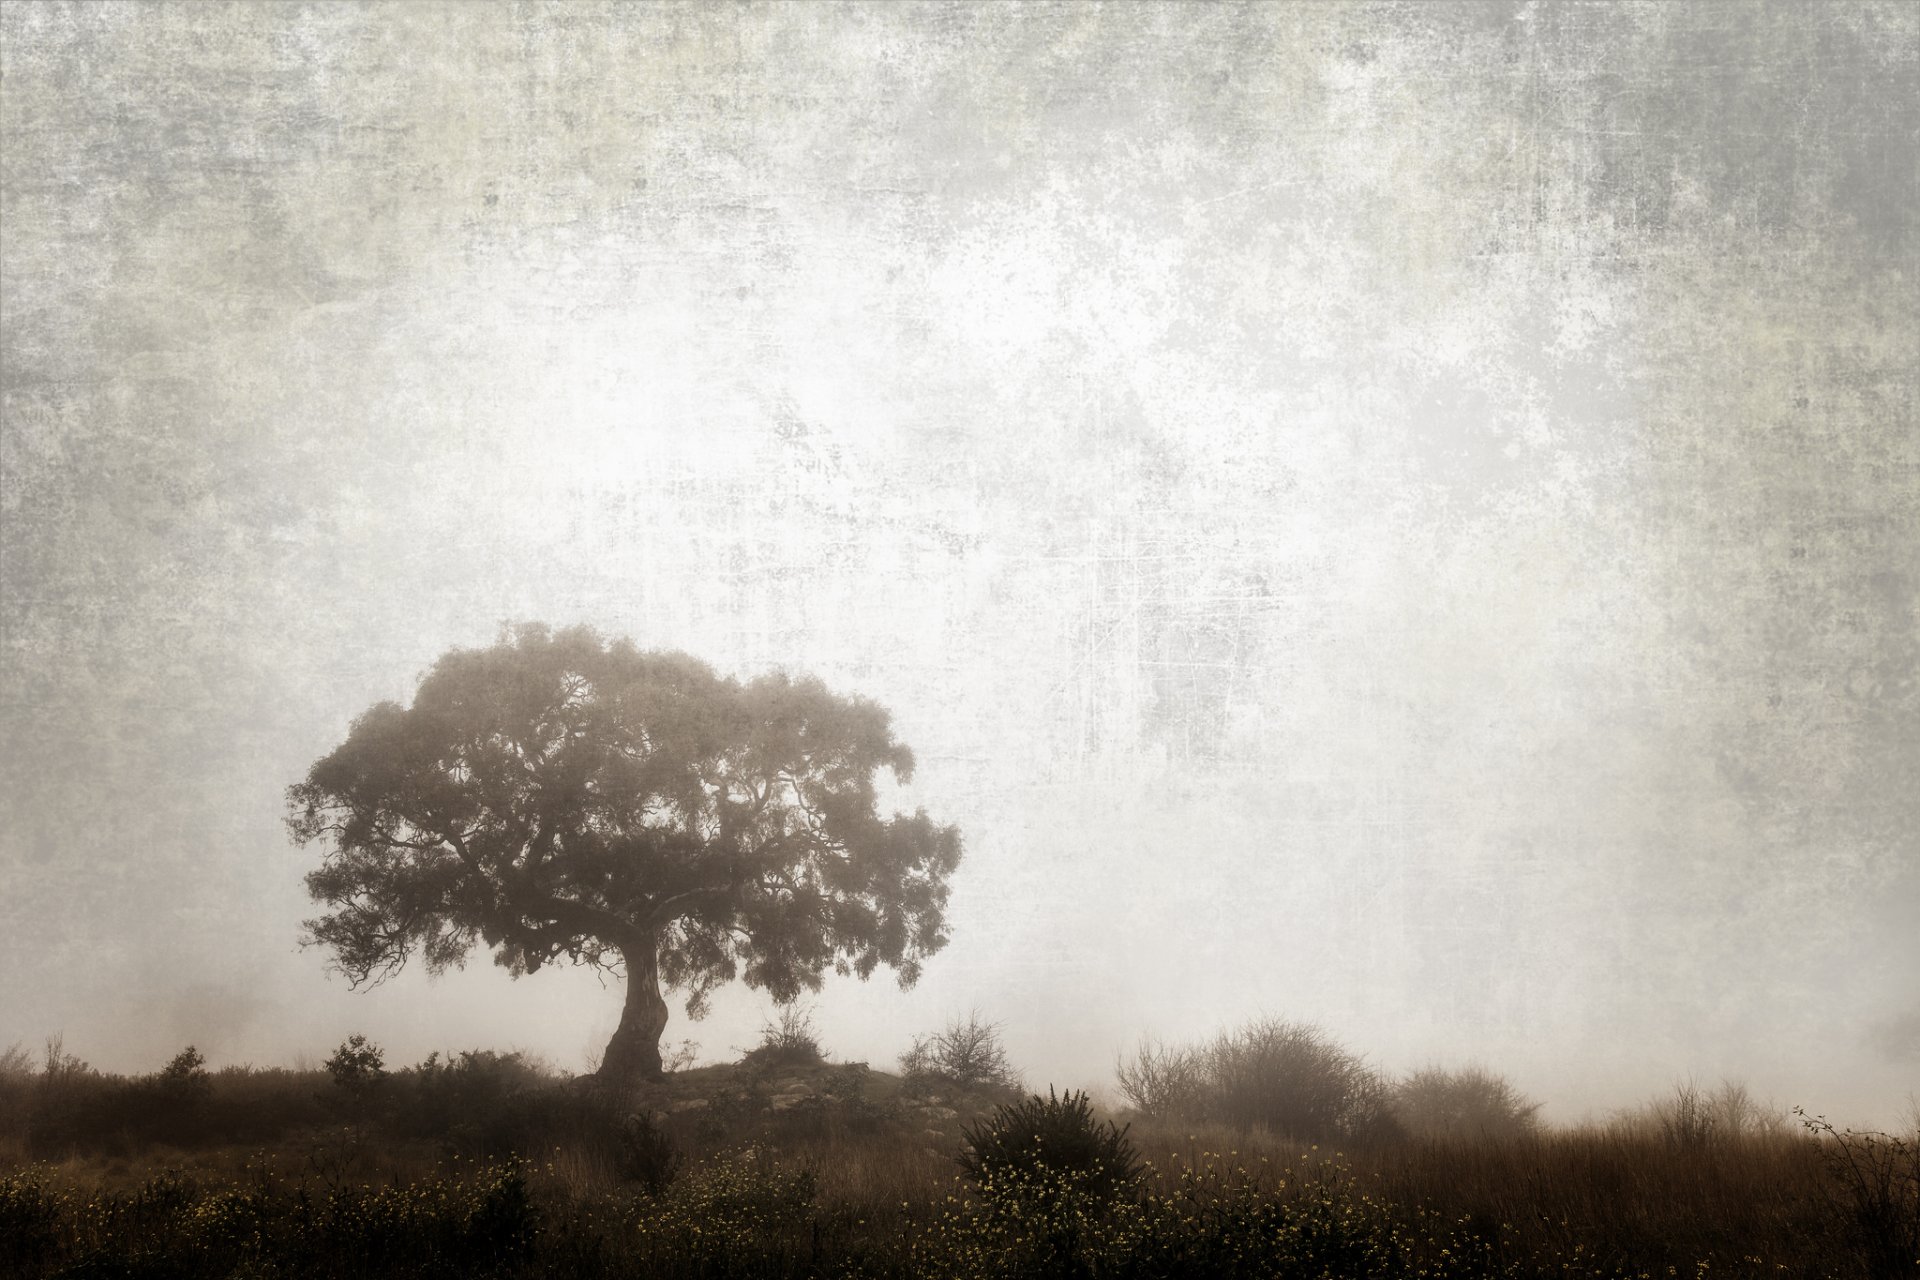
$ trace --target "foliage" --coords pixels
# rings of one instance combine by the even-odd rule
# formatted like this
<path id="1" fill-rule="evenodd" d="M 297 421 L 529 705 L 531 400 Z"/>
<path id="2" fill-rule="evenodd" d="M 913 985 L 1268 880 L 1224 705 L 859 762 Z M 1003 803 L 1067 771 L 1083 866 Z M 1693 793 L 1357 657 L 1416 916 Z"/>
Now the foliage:
<path id="1" fill-rule="evenodd" d="M 1877 1274 L 1898 1275 L 1920 1266 L 1920 1127 L 1906 1138 L 1878 1131 L 1838 1130 L 1822 1116 L 1812 1116 L 1795 1108 L 1802 1125 L 1819 1141 L 1823 1158 Z"/>
<path id="2" fill-rule="evenodd" d="M 1039 1166 L 972 1180 L 938 1177 L 915 1132 L 726 1151 L 695 1162 L 663 1187 L 609 1175 L 609 1163 L 574 1159 L 576 1140 L 607 1129 L 600 1101 L 617 1093 L 533 1083 L 506 1092 L 496 1104 L 522 1117 L 527 1162 L 478 1159 L 396 1140 L 385 1127 L 408 1101 L 411 1068 L 396 1072 L 353 1141 L 305 1161 L 298 1141 L 267 1155 L 195 1153 L 190 1174 L 166 1174 L 178 1151 L 0 1173 L 0 1280 L 57 1275 L 348 1277 L 576 1277 L 615 1280 L 739 1277 L 959 1278 L 1100 1276 L 1109 1280 L 1245 1277 L 1631 1280 L 1678 1275 L 1802 1275 L 1854 1280 L 1906 1272 L 1874 1262 L 1844 1186 L 1822 1162 L 1845 1155 L 1832 1138 L 1778 1137 L 1680 1150 L 1653 1133 L 1551 1130 L 1526 1143 L 1375 1146 L 1338 1159 L 1260 1135 L 1137 1123 L 1127 1141 L 1155 1158 L 1124 1194 L 1091 1193 L 1085 1174 Z M 215 1108 L 236 1101 L 277 1113 L 314 1094 L 334 1098 L 323 1074 L 228 1069 L 213 1073 Z M 86 1080 L 82 1090 L 130 1081 Z"/>
<path id="3" fill-rule="evenodd" d="M 361 1099 L 371 1094 L 385 1080 L 384 1051 L 362 1034 L 354 1034 L 339 1046 L 323 1065 L 335 1085 L 350 1097 Z"/>
<path id="4" fill-rule="evenodd" d="M 0 1081 L 14 1082 L 23 1080 L 33 1074 L 32 1057 L 28 1050 L 18 1041 L 0 1051 Z"/>
<path id="5" fill-rule="evenodd" d="M 63 1036 L 55 1035 L 46 1038 L 41 1076 L 43 1083 L 54 1087 L 97 1074 L 90 1065 L 76 1056 L 65 1051 Z"/>
<path id="6" fill-rule="evenodd" d="M 0 1274 L 17 1269 L 23 1271 L 53 1254 L 58 1247 L 63 1208 L 41 1179 L 30 1174 L 0 1174 Z"/>
<path id="7" fill-rule="evenodd" d="M 386 978 L 417 952 L 434 972 L 459 964 L 479 944 L 516 976 L 559 960 L 625 968 L 629 1006 L 600 1069 L 609 1076 L 660 1072 L 661 983 L 686 992 L 688 1012 L 698 1017 L 714 987 L 738 977 L 784 1003 L 819 985 L 826 969 L 867 977 L 884 963 L 910 986 L 926 957 L 943 947 L 947 879 L 960 858 L 959 833 L 920 814 L 879 817 L 876 776 L 884 769 L 906 782 L 914 762 L 874 703 L 833 695 L 819 681 L 776 674 L 738 683 L 684 654 L 640 652 L 625 640 L 607 643 L 590 630 L 518 626 L 489 649 L 449 651 L 423 679 L 410 708 L 381 702 L 356 720 L 347 739 L 288 791 L 288 829 L 297 842 L 323 841 L 324 860 L 306 882 L 326 913 L 308 922 L 309 940 L 329 949 L 354 985 Z"/>
<path id="8" fill-rule="evenodd" d="M 1221 1034 L 1204 1046 L 1180 1049 L 1144 1044 L 1132 1063 L 1121 1063 L 1118 1075 L 1123 1094 L 1142 1113 L 1160 1118 L 1222 1123 L 1243 1130 L 1263 1130 L 1305 1141 L 1380 1142 L 1402 1134 L 1391 1110 L 1389 1084 L 1360 1058 L 1312 1026 L 1266 1019 Z"/>
<path id="9" fill-rule="evenodd" d="M 1025 1177 L 1028 1189 L 1044 1184 L 1049 1176 L 1065 1175 L 1077 1191 L 1101 1200 L 1131 1185 L 1141 1173 L 1137 1156 L 1123 1129 L 1095 1120 L 1087 1094 L 1070 1092 L 1063 1099 L 1050 1089 L 1047 1098 L 1036 1094 L 1023 1101 L 999 1106 L 991 1118 L 962 1128 L 966 1147 L 958 1161 L 967 1176 L 983 1186 L 1006 1185 L 1008 1178 Z"/>
<path id="10" fill-rule="evenodd" d="M 1537 1133 L 1539 1104 L 1524 1097 L 1505 1078 L 1477 1066 L 1452 1071 L 1432 1066 L 1412 1073 L 1394 1086 L 1391 1104 L 1394 1116 L 1409 1135 L 1430 1140 L 1508 1140 Z"/>
<path id="11" fill-rule="evenodd" d="M 316 1193 L 263 1173 L 237 1185 L 211 1186 L 173 1172 L 156 1175 L 129 1192 L 93 1192 L 83 1197 L 32 1174 L 0 1176 L 0 1240 L 8 1226 L 26 1225 L 11 1249 L 0 1244 L 0 1264 L 13 1264 L 4 1274 L 40 1274 L 29 1267 L 66 1262 L 59 1274 L 167 1276 L 480 1276 L 517 1271 L 540 1243 L 540 1217 L 521 1166 L 482 1166 L 466 1175 L 407 1185 L 345 1185 Z"/>
<path id="12" fill-rule="evenodd" d="M 812 1065 L 824 1061 L 824 1054 L 819 1043 L 811 1007 L 789 1004 L 782 1007 L 777 1018 L 763 1022 L 760 1032 L 760 1043 L 741 1057 L 743 1064 L 760 1068 Z"/>
<path id="13" fill-rule="evenodd" d="M 206 1068 L 206 1058 L 193 1045 L 189 1045 L 168 1061 L 154 1081 L 162 1098 L 178 1103 L 191 1103 L 203 1100 L 211 1094 L 211 1078 Z"/>
<path id="14" fill-rule="evenodd" d="M 0 1051 L 0 1142 L 24 1139 L 36 1075 L 32 1054 L 18 1042 Z"/>
<path id="15" fill-rule="evenodd" d="M 954 1204 L 917 1246 L 915 1274 L 985 1280 L 989 1277 L 1103 1277 L 1148 1280 L 1179 1277 L 1377 1278 L 1381 1280 L 1491 1280 L 1528 1274 L 1500 1257 L 1498 1244 L 1474 1224 L 1438 1220 L 1432 1213 L 1393 1204 L 1364 1189 L 1345 1168 L 1326 1161 L 1281 1176 L 1264 1164 L 1252 1168 L 1209 1152 L 1145 1180 L 1136 1196 L 1116 1198 L 1086 1195 L 1081 1179 L 1047 1170 L 1003 1172 L 982 1184 L 983 1195 Z"/>
<path id="16" fill-rule="evenodd" d="M 927 1036 L 916 1036 L 907 1052 L 899 1058 L 903 1074 L 910 1083 L 941 1083 L 968 1089 L 1017 1090 L 1021 1081 L 1009 1062 L 1000 1038 L 1001 1024 L 983 1021 L 975 1011 L 962 1018 L 954 1018 L 944 1029 Z"/>
<path id="17" fill-rule="evenodd" d="M 616 1132 L 618 1136 L 614 1162 L 616 1173 L 625 1181 L 636 1183 L 656 1194 L 671 1184 L 682 1165 L 682 1157 L 670 1138 L 651 1115 L 643 1113 L 631 1113 L 621 1118 Z"/>

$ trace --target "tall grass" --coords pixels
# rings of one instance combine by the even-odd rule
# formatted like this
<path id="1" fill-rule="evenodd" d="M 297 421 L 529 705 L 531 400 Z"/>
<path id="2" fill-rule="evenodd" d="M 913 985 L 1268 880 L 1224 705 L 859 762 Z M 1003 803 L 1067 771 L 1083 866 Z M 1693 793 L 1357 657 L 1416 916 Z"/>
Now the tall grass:
<path id="1" fill-rule="evenodd" d="M 230 1068 L 209 1072 L 186 1056 L 147 1077 L 93 1073 L 58 1047 L 0 1058 L 0 1113 L 13 1136 L 0 1146 L 0 1277 L 58 1274 L 220 1275 L 891 1276 L 1492 1276 L 1647 1277 L 1762 1274 L 1864 1280 L 1915 1273 L 1912 1248 L 1920 1227 L 1920 1165 L 1909 1137 L 1784 1127 L 1736 1086 L 1677 1091 L 1612 1122 L 1575 1129 L 1446 1129 L 1398 1138 L 1262 1122 L 1276 1111 L 1222 1109 L 1215 1117 L 1135 1116 L 1127 1137 L 1143 1163 L 1123 1194 L 1094 1193 L 1044 1153 L 974 1182 L 961 1178 L 956 1131 L 924 1128 L 931 1105 L 895 1078 L 853 1067 L 705 1068 L 676 1079 L 665 1099 L 700 1093 L 712 1103 L 654 1121 L 513 1055 L 475 1051 L 384 1072 L 365 1090 L 337 1083 L 329 1072 Z M 1223 1041 L 1246 1061 L 1349 1066 L 1335 1055 L 1288 1056 L 1297 1039 L 1245 1037 Z M 784 1110 L 721 1107 L 740 1088 L 785 1089 L 799 1081 L 813 1092 Z M 1222 1074 L 1243 1098 L 1264 1099 L 1275 1083 Z M 164 1124 L 131 1109 L 166 1097 L 180 1109 Z"/>

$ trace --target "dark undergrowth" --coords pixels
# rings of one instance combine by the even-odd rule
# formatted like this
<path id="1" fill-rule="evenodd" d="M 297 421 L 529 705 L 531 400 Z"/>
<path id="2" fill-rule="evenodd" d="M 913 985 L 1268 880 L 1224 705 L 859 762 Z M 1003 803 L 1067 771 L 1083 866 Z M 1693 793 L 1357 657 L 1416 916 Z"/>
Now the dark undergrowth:
<path id="1" fill-rule="evenodd" d="M 1531 1129 L 1502 1139 L 1305 1142 L 1264 1129 L 1143 1117 L 1119 1127 L 1077 1095 L 1040 1098 L 927 1126 L 948 1107 L 860 1064 L 693 1069 L 652 1110 L 541 1071 L 511 1054 L 467 1053 L 388 1073 L 375 1061 L 342 1058 L 339 1071 L 206 1071 L 195 1054 L 141 1079 L 100 1076 L 49 1054 L 50 1065 L 0 1079 L 0 1277 L 857 1277 L 1366 1278 L 1771 1276 L 1866 1280 L 1919 1275 L 1920 1173 L 1911 1144 L 1821 1127 L 1743 1132 L 1651 1122 L 1576 1130 Z"/>
<path id="2" fill-rule="evenodd" d="M 1738 1174 L 1721 1165 L 1662 1170 L 1630 1153 L 1589 1151 L 1572 1142 L 1473 1158 L 1436 1151 L 1351 1162 L 1310 1152 L 1283 1163 L 1245 1153 L 1180 1152 L 1140 1171 L 1138 1183 L 1122 1189 L 1045 1165 L 1009 1169 L 908 1200 L 854 1202 L 822 1196 L 813 1169 L 756 1148 L 692 1163 L 665 1187 L 581 1186 L 551 1165 L 450 1160 L 414 1175 L 334 1183 L 266 1157 L 229 1174 L 167 1172 L 108 1188 L 72 1169 L 30 1167 L 0 1176 L 0 1276 L 119 1277 L 1118 1277 L 1453 1277 L 1876 1276 L 1908 1273 L 1874 1270 L 1842 1220 L 1781 1190 L 1816 1171 L 1765 1159 Z M 1748 1205 L 1740 1193 L 1762 1184 L 1776 1189 Z"/>

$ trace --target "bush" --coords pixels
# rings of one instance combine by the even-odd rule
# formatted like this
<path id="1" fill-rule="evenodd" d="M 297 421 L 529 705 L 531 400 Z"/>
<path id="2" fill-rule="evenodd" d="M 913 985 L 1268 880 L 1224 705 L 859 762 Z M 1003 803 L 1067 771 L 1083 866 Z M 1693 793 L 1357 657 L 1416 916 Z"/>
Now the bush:
<path id="1" fill-rule="evenodd" d="M 17 1042 L 0 1051 L 0 1082 L 12 1082 L 28 1080 L 34 1073 L 31 1054 L 22 1044 Z"/>
<path id="2" fill-rule="evenodd" d="M 413 1068 L 400 1072 L 393 1082 L 391 1128 L 405 1136 L 448 1138 L 476 1154 L 505 1155 L 508 1143 L 489 1140 L 488 1127 L 497 1126 L 510 1099 L 543 1083 L 544 1077 L 517 1052 L 504 1054 L 488 1050 L 469 1050 L 442 1057 L 437 1051 Z"/>
<path id="3" fill-rule="evenodd" d="M 982 1021 L 976 1012 L 950 1022 L 944 1030 L 914 1039 L 911 1047 L 899 1060 L 905 1079 L 915 1083 L 937 1082 L 970 1089 L 986 1088 L 1010 1091 L 1020 1089 L 1020 1080 L 1007 1058 L 1000 1040 L 1000 1024 Z"/>
<path id="4" fill-rule="evenodd" d="M 1142 1170 L 1125 1130 L 1095 1121 L 1087 1094 L 1070 1092 L 1062 1099 L 1050 1089 L 1048 1097 L 1033 1096 L 1024 1101 L 1000 1106 L 992 1117 L 961 1129 L 966 1147 L 958 1158 L 965 1175 L 989 1190 L 1018 1183 L 1030 1188 L 1064 1175 L 1089 1196 L 1102 1199 L 1135 1182 Z"/>
<path id="5" fill-rule="evenodd" d="M 1118 1081 L 1133 1106 L 1156 1118 L 1223 1123 L 1244 1130 L 1264 1130 L 1305 1142 L 1376 1142 L 1403 1136 L 1391 1108 L 1391 1091 L 1385 1080 L 1361 1059 L 1312 1026 L 1266 1019 L 1216 1037 L 1210 1044 L 1189 1050 L 1145 1045 L 1133 1063 L 1120 1065 Z"/>
<path id="6" fill-rule="evenodd" d="M 1658 1141 L 1677 1151 L 1700 1150 L 1729 1144 L 1784 1137 L 1789 1132 L 1785 1113 L 1754 1099 L 1744 1084 L 1724 1080 L 1712 1090 L 1705 1090 L 1690 1080 L 1675 1085 L 1671 1094 L 1617 1114 L 1608 1126 L 1617 1134 Z"/>
<path id="7" fill-rule="evenodd" d="M 1172 1120 L 1202 1119 L 1207 1109 L 1208 1083 L 1205 1057 L 1201 1050 L 1184 1047 L 1169 1047 L 1153 1042 L 1144 1042 L 1132 1063 L 1120 1062 L 1116 1068 L 1117 1079 L 1123 1094 L 1136 1109 L 1154 1118 Z"/>
<path id="8" fill-rule="evenodd" d="M 31 1055 L 22 1045 L 16 1043 L 0 1051 L 0 1139 L 16 1139 L 25 1137 L 29 1105 L 36 1076 Z"/>
<path id="9" fill-rule="evenodd" d="M 762 1023 L 760 1044 L 742 1056 L 742 1064 L 763 1068 L 810 1065 L 824 1061 L 824 1054 L 818 1042 L 811 1010 L 794 1004 L 782 1008 L 778 1019 Z"/>
<path id="10" fill-rule="evenodd" d="M 78 1080 L 97 1077 L 98 1073 L 87 1063 L 76 1056 L 65 1051 L 63 1036 L 55 1035 L 46 1039 L 44 1061 L 41 1076 L 44 1085 L 56 1087 Z"/>
<path id="11" fill-rule="evenodd" d="M 697 1042 L 691 1039 L 682 1039 L 676 1047 L 670 1048 L 663 1045 L 661 1049 L 663 1071 L 670 1074 L 687 1071 L 693 1068 L 697 1061 L 700 1047 Z"/>
<path id="12" fill-rule="evenodd" d="M 682 1164 L 680 1155 L 667 1134 L 650 1115 L 634 1112 L 624 1117 L 619 1124 L 614 1168 L 623 1180 L 636 1183 L 656 1196 L 672 1183 Z"/>
<path id="13" fill-rule="evenodd" d="M 0 1268 L 9 1271 L 18 1268 L 21 1274 L 54 1253 L 59 1241 L 60 1212 L 57 1201 L 36 1172 L 0 1174 Z"/>
<path id="14" fill-rule="evenodd" d="M 193 1045 L 189 1045 L 170 1060 L 154 1079 L 155 1088 L 162 1098 L 177 1104 L 190 1104 L 202 1101 L 210 1095 L 212 1086 L 211 1076 L 206 1068 L 206 1058 Z"/>
<path id="15" fill-rule="evenodd" d="M 149 1116 L 149 1107 L 125 1079 L 104 1077 L 79 1058 L 66 1052 L 58 1035 L 46 1040 L 43 1064 L 32 1089 L 25 1129 L 27 1151 L 36 1159 L 59 1158 L 84 1151 L 125 1152 Z"/>
<path id="16" fill-rule="evenodd" d="M 1802 1124 L 1817 1141 L 1837 1199 L 1845 1209 L 1875 1276 L 1907 1275 L 1920 1257 L 1920 1131 L 1909 1137 L 1871 1131 L 1839 1130 L 1822 1117 L 1795 1110 Z"/>
<path id="17" fill-rule="evenodd" d="M 1395 1119 L 1411 1136 L 1440 1141 L 1469 1140 L 1506 1140 L 1530 1135 L 1538 1131 L 1537 1113 L 1541 1104 L 1525 1098 L 1506 1079 L 1476 1066 L 1450 1071 L 1435 1067 L 1412 1073 L 1393 1088 L 1391 1105 Z"/>
<path id="18" fill-rule="evenodd" d="M 336 1086 L 355 1099 L 365 1099 L 385 1078 L 384 1051 L 363 1035 L 355 1034 L 342 1043 L 323 1065 Z"/>

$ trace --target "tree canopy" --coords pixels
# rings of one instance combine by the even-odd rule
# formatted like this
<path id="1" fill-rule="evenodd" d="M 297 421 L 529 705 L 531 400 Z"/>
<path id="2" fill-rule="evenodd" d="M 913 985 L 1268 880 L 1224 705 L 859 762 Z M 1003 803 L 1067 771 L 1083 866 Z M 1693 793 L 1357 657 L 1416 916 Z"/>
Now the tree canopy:
<path id="1" fill-rule="evenodd" d="M 736 682 L 685 653 L 644 652 L 581 627 L 556 632 L 535 624 L 510 629 L 494 647 L 447 652 L 423 679 L 409 708 L 383 701 L 356 719 L 346 740 L 288 790 L 288 829 L 297 843 L 325 842 L 323 861 L 305 882 L 326 913 L 306 922 L 309 942 L 326 946 L 355 987 L 388 978 L 417 953 L 434 973 L 459 964 L 481 943 L 516 977 L 560 960 L 625 969 L 625 1012 L 599 1068 L 606 1077 L 658 1074 L 666 1010 L 660 986 L 681 991 L 696 1018 L 713 989 L 737 977 L 785 1002 L 820 985 L 826 970 L 868 976 L 883 963 L 911 986 L 923 959 L 943 947 L 947 880 L 962 854 L 959 832 L 918 813 L 881 817 L 875 780 L 882 769 L 910 781 L 914 758 L 892 735 L 887 711 L 864 699 L 836 696 L 816 679 L 773 674 Z"/>

